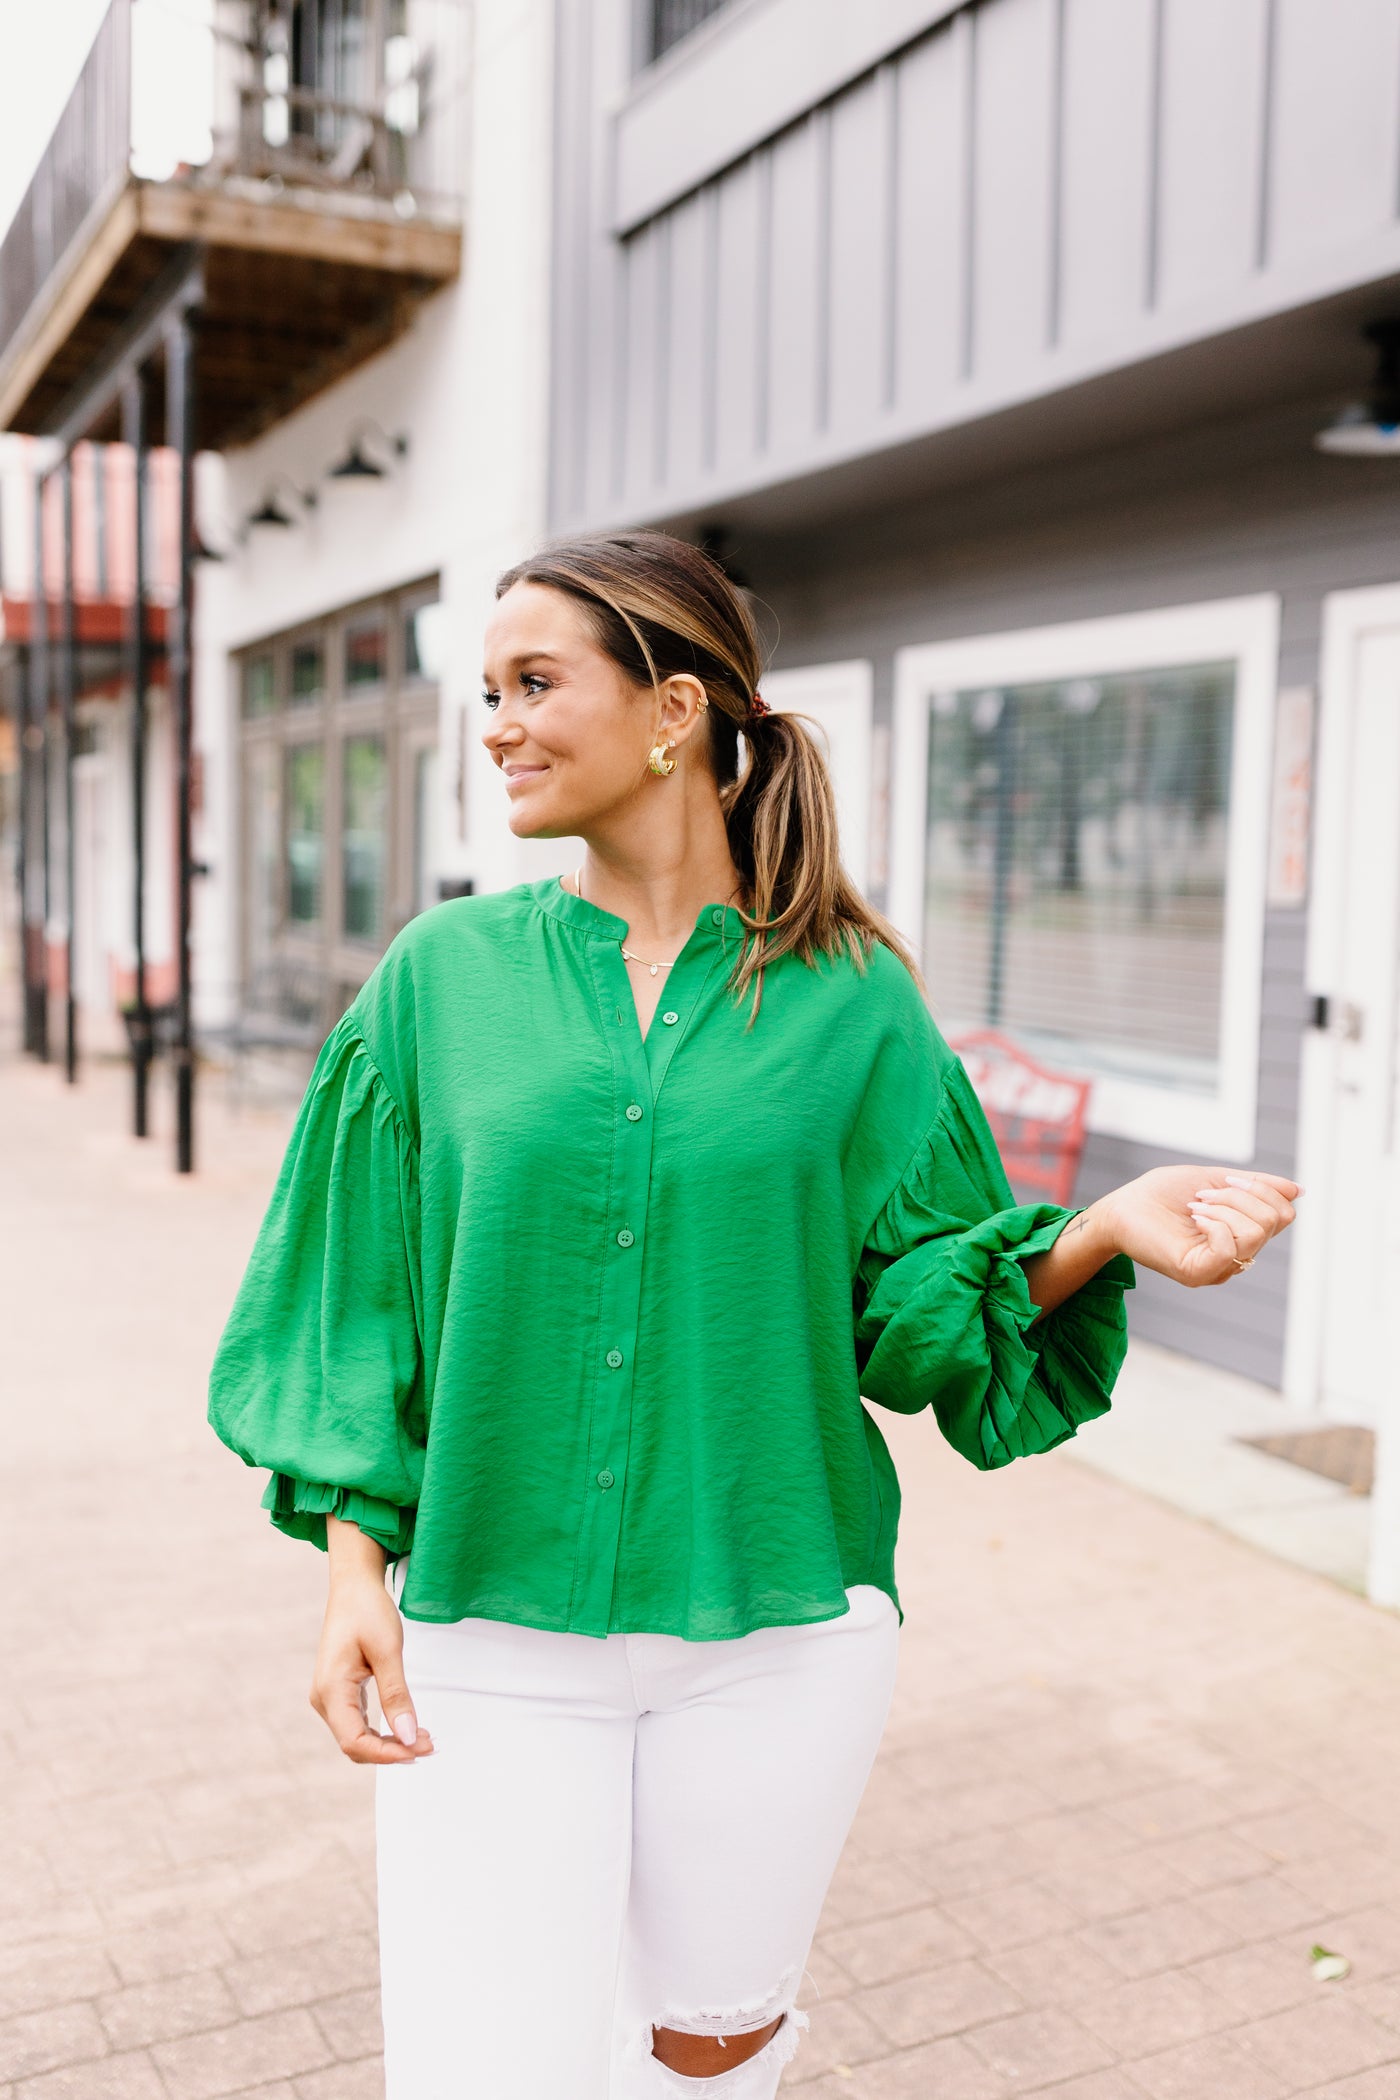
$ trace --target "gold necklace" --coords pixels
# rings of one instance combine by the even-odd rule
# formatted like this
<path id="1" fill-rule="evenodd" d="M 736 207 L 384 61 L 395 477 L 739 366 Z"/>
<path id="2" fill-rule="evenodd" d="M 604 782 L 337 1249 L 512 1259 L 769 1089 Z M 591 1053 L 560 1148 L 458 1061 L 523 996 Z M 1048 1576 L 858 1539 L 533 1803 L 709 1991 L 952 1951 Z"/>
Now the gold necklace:
<path id="1" fill-rule="evenodd" d="M 674 966 L 670 963 L 649 962 L 626 948 L 625 944 L 620 944 L 621 952 L 624 958 L 637 961 L 647 967 L 651 976 L 655 977 L 660 970 L 669 970 Z"/>
<path id="2" fill-rule="evenodd" d="M 649 970 L 649 974 L 654 977 L 662 970 L 671 970 L 673 963 L 652 962 L 635 954 L 626 948 L 625 943 L 620 943 L 621 953 L 627 959 L 637 961 Z M 581 901 L 589 901 L 584 899 L 581 884 L 581 868 L 575 871 L 576 893 Z"/>

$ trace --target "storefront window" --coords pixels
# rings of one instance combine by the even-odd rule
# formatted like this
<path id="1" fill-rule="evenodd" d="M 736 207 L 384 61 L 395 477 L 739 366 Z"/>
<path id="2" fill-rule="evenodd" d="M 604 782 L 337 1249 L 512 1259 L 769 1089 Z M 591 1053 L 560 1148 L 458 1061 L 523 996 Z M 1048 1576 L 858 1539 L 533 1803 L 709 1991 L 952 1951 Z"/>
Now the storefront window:
<path id="1" fill-rule="evenodd" d="M 281 766 L 277 743 L 263 741 L 246 749 L 244 769 L 245 818 L 245 850 L 247 858 L 247 939 L 250 974 L 256 978 L 272 960 L 280 923 L 281 849 Z"/>
<path id="2" fill-rule="evenodd" d="M 1218 1080 L 1234 665 L 1219 663 L 1089 678 L 938 692 L 930 700 L 924 959 L 940 1007 L 969 1022 L 1008 1028 L 1031 1048 L 1071 1060 L 1076 1068 L 1212 1089 Z"/>
<path id="3" fill-rule="evenodd" d="M 324 751 L 319 744 L 289 747 L 286 757 L 286 806 L 287 917 L 294 926 L 316 926 L 322 914 L 324 843 Z"/>
<path id="4" fill-rule="evenodd" d="M 242 711 L 245 719 L 254 719 L 274 712 L 276 707 L 275 668 L 273 655 L 266 653 L 245 659 L 243 671 Z"/>
<path id="5" fill-rule="evenodd" d="M 343 752 L 343 817 L 342 822 L 343 928 L 346 939 L 378 941 L 383 929 L 388 806 L 386 749 L 383 738 L 376 736 L 355 736 L 346 740 Z"/>
<path id="6" fill-rule="evenodd" d="M 1256 1136 L 1271 733 L 1277 686 L 1278 600 L 1262 595 L 909 647 L 898 655 L 889 896 L 890 915 L 919 952 L 935 1019 L 948 1038 L 992 1029 L 1043 1066 L 1090 1081 L 1089 1129 L 1219 1159 L 1252 1157 Z"/>
<path id="7" fill-rule="evenodd" d="M 324 689 L 324 648 L 319 638 L 293 644 L 290 654 L 290 704 L 294 707 L 310 705 L 321 699 Z"/>
<path id="8" fill-rule="evenodd" d="M 344 650 L 344 680 L 347 689 L 357 689 L 382 683 L 386 677 L 387 629 L 382 611 L 365 616 L 357 616 L 346 624 Z"/>
<path id="9" fill-rule="evenodd" d="M 441 638 L 435 584 L 420 579 L 397 591 L 260 642 L 241 658 L 239 676 L 242 871 L 240 945 L 245 997 L 261 996 L 271 983 L 281 1011 L 294 982 L 297 1012 L 304 1017 L 337 1014 L 392 933 L 437 894 L 435 770 Z"/>

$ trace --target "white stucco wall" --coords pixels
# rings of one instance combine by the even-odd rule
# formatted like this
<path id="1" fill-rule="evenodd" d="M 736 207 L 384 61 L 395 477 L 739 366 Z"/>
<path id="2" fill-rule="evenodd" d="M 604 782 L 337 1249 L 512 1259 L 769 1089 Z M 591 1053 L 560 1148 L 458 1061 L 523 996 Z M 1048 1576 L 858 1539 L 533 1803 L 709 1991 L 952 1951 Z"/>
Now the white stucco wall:
<path id="1" fill-rule="evenodd" d="M 441 722 L 442 876 L 471 877 L 480 889 L 498 888 L 570 862 L 567 848 L 522 847 L 507 831 L 504 797 L 480 747 L 480 637 L 497 573 L 542 536 L 545 500 L 550 222 L 551 0 L 474 0 L 472 50 L 459 115 L 468 146 L 463 275 L 425 305 L 406 338 L 248 447 L 201 465 L 200 525 L 207 542 L 222 549 L 271 486 L 300 521 L 294 531 L 257 530 L 225 562 L 200 568 L 198 609 L 197 738 L 205 763 L 205 803 L 195 853 L 215 869 L 198 893 L 196 940 L 201 1010 L 217 1020 L 236 975 L 236 720 L 229 651 L 365 596 L 440 573 L 446 629 Z M 408 454 L 384 480 L 348 484 L 324 479 L 358 421 L 367 417 L 409 441 Z M 459 832 L 455 781 L 464 709 L 467 758 L 465 837 Z M 304 515 L 287 484 L 319 489 L 317 509 Z"/>

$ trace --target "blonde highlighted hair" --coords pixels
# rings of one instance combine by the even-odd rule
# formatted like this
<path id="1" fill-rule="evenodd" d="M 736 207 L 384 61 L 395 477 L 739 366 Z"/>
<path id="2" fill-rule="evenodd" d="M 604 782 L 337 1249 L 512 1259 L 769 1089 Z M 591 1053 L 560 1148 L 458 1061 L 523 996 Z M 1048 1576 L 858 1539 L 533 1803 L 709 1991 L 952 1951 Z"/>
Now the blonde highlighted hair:
<path id="1" fill-rule="evenodd" d="M 918 968 L 898 932 L 864 900 L 840 863 L 834 795 L 825 758 L 799 713 L 751 713 L 764 666 L 761 639 L 749 603 L 708 553 L 686 542 L 658 532 L 628 532 L 558 541 L 502 574 L 496 596 L 525 581 L 559 590 L 581 605 L 604 652 L 634 685 L 656 690 L 667 677 L 693 675 L 706 689 L 709 760 L 718 785 L 732 857 L 745 886 L 745 938 L 731 981 L 737 997 L 754 986 L 752 1021 L 760 1007 L 764 966 L 792 951 L 811 967 L 819 956 L 845 952 L 862 971 L 875 943 L 884 943 L 919 978 Z M 741 733 L 749 756 L 740 770 Z"/>

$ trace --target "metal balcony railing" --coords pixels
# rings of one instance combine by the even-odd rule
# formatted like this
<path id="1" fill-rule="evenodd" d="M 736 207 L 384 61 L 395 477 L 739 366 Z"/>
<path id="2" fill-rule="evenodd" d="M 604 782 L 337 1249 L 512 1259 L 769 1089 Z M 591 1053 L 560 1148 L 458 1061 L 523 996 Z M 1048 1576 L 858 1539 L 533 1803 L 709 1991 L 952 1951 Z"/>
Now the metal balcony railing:
<path id="1" fill-rule="evenodd" d="M 130 0 L 111 0 L 87 59 L 0 248 L 0 351 L 10 340 L 63 255 L 78 241 L 90 212 L 98 216 L 126 182 L 130 142 Z"/>
<path id="2" fill-rule="evenodd" d="M 314 209 L 316 192 L 358 198 L 405 215 L 453 216 L 459 204 L 464 147 L 459 121 L 471 0 L 111 0 L 95 41 L 0 250 L 0 355 L 69 254 L 82 248 L 131 179 L 301 194 Z"/>
<path id="3" fill-rule="evenodd" d="M 651 0 L 651 28 L 649 58 L 653 62 L 688 36 L 706 20 L 720 11 L 730 0 Z"/>

